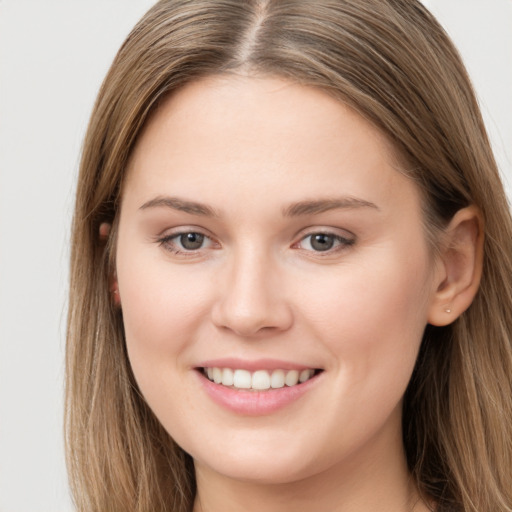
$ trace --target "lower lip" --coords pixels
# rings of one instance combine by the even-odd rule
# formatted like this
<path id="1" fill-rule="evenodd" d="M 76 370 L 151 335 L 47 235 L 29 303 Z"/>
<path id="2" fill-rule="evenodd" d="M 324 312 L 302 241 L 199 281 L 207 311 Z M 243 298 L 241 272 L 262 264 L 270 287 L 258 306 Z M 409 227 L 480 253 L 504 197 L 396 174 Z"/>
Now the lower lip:
<path id="1" fill-rule="evenodd" d="M 198 376 L 206 392 L 213 401 L 219 405 L 231 411 L 241 415 L 254 416 L 268 415 L 285 407 L 301 398 L 306 393 L 315 385 L 321 374 L 316 375 L 305 382 L 294 386 L 271 389 L 263 391 L 252 391 L 235 389 L 218 384 L 211 381 L 203 375 L 202 371 L 197 371 Z"/>

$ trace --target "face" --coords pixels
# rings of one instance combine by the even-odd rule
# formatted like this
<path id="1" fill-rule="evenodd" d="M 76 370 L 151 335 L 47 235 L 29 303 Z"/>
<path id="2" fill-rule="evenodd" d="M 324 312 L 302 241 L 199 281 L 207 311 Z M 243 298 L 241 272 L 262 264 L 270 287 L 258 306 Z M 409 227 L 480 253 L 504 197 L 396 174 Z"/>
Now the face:
<path id="1" fill-rule="evenodd" d="M 117 276 L 130 362 L 142 394 L 169 434 L 195 459 L 196 467 L 232 478 L 263 482 L 290 482 L 364 460 L 384 459 L 401 450 L 400 427 L 402 397 L 411 375 L 427 319 L 433 284 L 433 266 L 423 230 L 420 196 L 414 184 L 397 171 L 391 148 L 379 131 L 347 107 L 318 90 L 277 79 L 232 76 L 208 78 L 187 86 L 168 99 L 148 122 L 131 158 L 123 192 L 117 247 Z"/>

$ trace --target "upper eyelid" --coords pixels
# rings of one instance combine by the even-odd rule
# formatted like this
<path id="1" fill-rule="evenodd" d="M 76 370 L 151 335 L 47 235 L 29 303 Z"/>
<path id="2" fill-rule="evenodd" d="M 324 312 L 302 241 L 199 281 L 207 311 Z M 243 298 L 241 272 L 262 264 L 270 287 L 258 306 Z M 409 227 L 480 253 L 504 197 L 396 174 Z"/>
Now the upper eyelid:
<path id="1" fill-rule="evenodd" d="M 173 228 L 167 228 L 163 230 L 158 234 L 151 239 L 159 244 L 163 244 L 170 241 L 172 239 L 188 233 L 196 233 L 202 235 L 212 243 L 219 243 L 216 237 L 212 235 L 209 231 L 197 226 L 180 226 Z"/>
<path id="2" fill-rule="evenodd" d="M 333 237 L 334 239 L 341 240 L 354 241 L 355 237 L 351 236 L 347 236 L 334 233 L 325 231 L 316 231 L 307 234 L 301 237 L 300 240 L 316 235 L 320 235 L 329 236 Z"/>
<path id="3" fill-rule="evenodd" d="M 348 230 L 343 228 L 315 226 L 309 226 L 311 227 L 304 228 L 297 232 L 294 238 L 300 240 L 308 236 L 316 234 L 320 234 L 329 235 L 345 239 L 354 240 L 357 238 L 355 234 Z"/>
<path id="4" fill-rule="evenodd" d="M 180 225 L 175 227 L 167 227 L 159 232 L 155 237 L 162 237 L 167 236 L 166 233 L 170 236 L 188 233 L 199 233 L 210 237 L 212 236 L 209 231 L 202 227 L 194 225 Z"/>

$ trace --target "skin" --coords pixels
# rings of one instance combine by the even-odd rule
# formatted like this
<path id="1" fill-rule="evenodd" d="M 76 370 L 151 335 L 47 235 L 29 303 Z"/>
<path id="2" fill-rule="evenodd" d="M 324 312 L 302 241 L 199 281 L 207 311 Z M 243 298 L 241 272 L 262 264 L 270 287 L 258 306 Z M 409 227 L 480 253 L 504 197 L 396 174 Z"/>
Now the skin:
<path id="1" fill-rule="evenodd" d="M 227 76 L 207 78 L 186 86 L 164 102 L 147 124 L 133 152 L 123 190 L 117 249 L 116 288 L 123 313 L 129 358 L 140 390 L 170 435 L 194 458 L 199 491 L 194 511 L 259 510 L 276 511 L 424 511 L 428 508 L 418 500 L 407 471 L 401 437 L 401 401 L 412 372 L 426 323 L 449 323 L 455 317 L 440 312 L 448 300 L 456 316 L 455 287 L 463 271 L 450 280 L 446 266 L 435 262 L 425 239 L 419 190 L 397 168 L 392 149 L 380 132 L 353 111 L 318 90 L 272 78 Z M 205 392 L 195 367 L 202 361 L 229 356 L 246 360 L 272 358 L 324 370 L 307 392 L 297 400 L 270 414 L 257 416 L 239 415 L 214 403 Z M 344 199 L 343 207 L 297 215 L 284 215 L 292 203 Z M 183 210 L 153 201 L 166 196 L 210 206 L 215 215 Z M 319 232 L 341 237 L 328 252 L 315 251 L 309 235 Z M 180 247 L 178 233 L 195 232 L 205 235 L 204 244 L 194 252 Z M 479 231 L 472 228 L 458 235 L 464 246 L 473 247 Z M 468 214 L 457 225 L 476 225 Z"/>

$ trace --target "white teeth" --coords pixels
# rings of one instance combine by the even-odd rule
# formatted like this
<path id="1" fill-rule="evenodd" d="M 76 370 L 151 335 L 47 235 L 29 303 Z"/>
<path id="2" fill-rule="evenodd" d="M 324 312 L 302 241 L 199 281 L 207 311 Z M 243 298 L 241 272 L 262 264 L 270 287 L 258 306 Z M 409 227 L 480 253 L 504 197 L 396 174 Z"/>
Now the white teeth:
<path id="1" fill-rule="evenodd" d="M 284 387 L 285 383 L 285 374 L 283 370 L 275 370 L 272 372 L 271 379 L 271 387 L 274 388 L 280 388 Z"/>
<path id="2" fill-rule="evenodd" d="M 252 378 L 252 389 L 265 390 L 270 388 L 270 377 L 268 372 L 264 370 L 260 370 L 253 373 Z"/>
<path id="3" fill-rule="evenodd" d="M 222 384 L 225 386 L 232 386 L 234 381 L 234 371 L 228 368 L 224 368 L 222 372 Z"/>
<path id="4" fill-rule="evenodd" d="M 234 372 L 233 386 L 237 388 L 244 389 L 250 389 L 252 384 L 251 373 L 246 370 L 237 369 Z"/>
<path id="5" fill-rule="evenodd" d="M 299 382 L 302 383 L 308 380 L 313 375 L 314 371 L 309 369 L 305 369 L 300 372 L 299 378 Z"/>
<path id="6" fill-rule="evenodd" d="M 299 372 L 298 370 L 287 370 L 278 369 L 271 372 L 264 370 L 259 370 L 252 373 L 246 370 L 214 367 L 203 368 L 203 373 L 207 376 L 209 380 L 228 387 L 232 387 L 240 389 L 267 390 L 271 388 L 276 389 L 286 386 L 293 386 L 305 382 L 314 376 L 315 372 L 313 369 L 305 369 Z"/>
<path id="7" fill-rule="evenodd" d="M 218 384 L 222 382 L 222 371 L 220 368 L 214 367 L 213 370 L 213 381 Z"/>
<path id="8" fill-rule="evenodd" d="M 299 379 L 299 372 L 296 370 L 292 370 L 288 372 L 287 373 L 285 379 L 285 384 L 288 386 L 292 386 L 297 384 Z"/>

